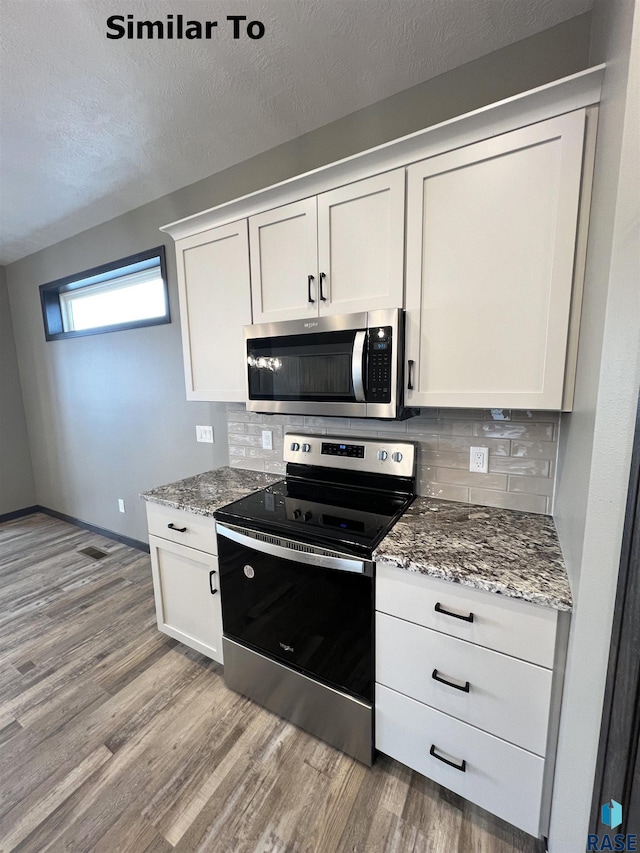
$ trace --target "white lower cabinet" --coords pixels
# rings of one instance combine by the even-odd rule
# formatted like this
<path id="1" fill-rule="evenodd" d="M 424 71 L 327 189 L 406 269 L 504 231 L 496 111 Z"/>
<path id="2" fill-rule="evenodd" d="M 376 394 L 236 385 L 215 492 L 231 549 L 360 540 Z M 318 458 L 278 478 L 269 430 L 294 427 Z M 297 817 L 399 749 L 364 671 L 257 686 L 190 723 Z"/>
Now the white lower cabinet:
<path id="1" fill-rule="evenodd" d="M 149 539 L 157 622 L 159 630 L 218 662 L 223 664 L 222 639 L 222 623 L 217 554 L 204 551 L 152 534 L 158 527 L 158 519 L 166 508 L 147 504 L 150 534 Z M 175 526 L 181 529 L 195 518 L 201 529 L 207 520 L 214 531 L 213 519 L 201 519 L 186 512 L 172 511 Z"/>
<path id="2" fill-rule="evenodd" d="M 557 648 L 564 643 L 568 619 L 560 632 L 557 611 L 387 566 L 378 566 L 376 596 L 376 748 L 534 836 L 546 834 L 562 676 L 560 664 L 554 672 L 554 660 L 563 660 Z"/>
<path id="3" fill-rule="evenodd" d="M 552 674 L 550 670 L 378 612 L 376 618 L 377 649 L 376 680 L 387 687 L 409 696 L 461 720 L 541 755 L 546 749 Z"/>

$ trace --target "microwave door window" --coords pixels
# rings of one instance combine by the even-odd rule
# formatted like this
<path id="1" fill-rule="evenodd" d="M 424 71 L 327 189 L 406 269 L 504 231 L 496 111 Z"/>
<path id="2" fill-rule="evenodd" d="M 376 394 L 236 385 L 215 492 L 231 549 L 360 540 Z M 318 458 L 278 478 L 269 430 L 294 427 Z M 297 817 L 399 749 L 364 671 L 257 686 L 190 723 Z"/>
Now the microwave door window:
<path id="1" fill-rule="evenodd" d="M 251 399 L 349 401 L 354 399 L 352 372 L 352 356 L 355 331 L 342 333 L 320 334 L 262 340 L 249 342 L 248 370 L 249 374 L 249 390 Z"/>

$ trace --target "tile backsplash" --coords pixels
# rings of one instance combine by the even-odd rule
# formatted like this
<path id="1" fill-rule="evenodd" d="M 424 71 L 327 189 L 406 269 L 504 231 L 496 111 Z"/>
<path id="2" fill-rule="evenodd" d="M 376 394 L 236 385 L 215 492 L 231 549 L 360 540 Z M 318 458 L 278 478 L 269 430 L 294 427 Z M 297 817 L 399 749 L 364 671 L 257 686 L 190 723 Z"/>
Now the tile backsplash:
<path id="1" fill-rule="evenodd" d="M 284 435 L 287 431 L 302 430 L 315 434 L 350 433 L 354 435 L 404 438 L 418 443 L 417 489 L 419 495 L 545 514 L 552 512 L 560 415 L 556 412 L 465 409 L 422 409 L 419 416 L 403 421 L 389 421 L 286 415 L 272 415 L 247 412 L 243 404 L 229 403 L 227 408 L 229 455 L 231 466 L 285 475 L 285 467 L 282 458 Z M 487 474 L 468 472 L 471 445 L 489 447 L 489 470 Z M 262 429 L 272 430 L 273 450 L 262 450 Z"/>

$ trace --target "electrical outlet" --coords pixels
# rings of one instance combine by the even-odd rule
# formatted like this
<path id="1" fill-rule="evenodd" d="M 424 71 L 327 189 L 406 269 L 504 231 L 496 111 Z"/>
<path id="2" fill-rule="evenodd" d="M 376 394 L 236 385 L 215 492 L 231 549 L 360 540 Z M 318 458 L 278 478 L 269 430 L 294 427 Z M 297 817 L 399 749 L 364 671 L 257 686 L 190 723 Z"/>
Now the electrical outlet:
<path id="1" fill-rule="evenodd" d="M 196 425 L 196 436 L 197 442 L 214 443 L 214 432 L 212 426 L 204 425 Z"/>
<path id="2" fill-rule="evenodd" d="M 124 513 L 126 512 L 124 499 L 118 499 L 118 508 L 120 513 Z"/>
<path id="3" fill-rule="evenodd" d="M 271 430 L 262 430 L 262 449 L 267 450 L 273 450 L 273 434 Z"/>
<path id="4" fill-rule="evenodd" d="M 469 471 L 477 473 L 488 473 L 488 465 L 489 449 L 486 447 L 472 447 L 470 449 L 470 458 Z"/>

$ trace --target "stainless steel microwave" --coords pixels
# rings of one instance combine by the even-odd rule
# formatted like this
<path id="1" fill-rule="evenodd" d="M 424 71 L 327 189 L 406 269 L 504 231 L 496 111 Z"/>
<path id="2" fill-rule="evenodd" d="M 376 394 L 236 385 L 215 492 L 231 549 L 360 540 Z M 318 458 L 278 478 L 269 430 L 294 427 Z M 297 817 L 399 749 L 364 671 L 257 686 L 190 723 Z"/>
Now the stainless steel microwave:
<path id="1" fill-rule="evenodd" d="M 393 419 L 402 417 L 404 316 L 401 308 L 245 326 L 244 331 L 246 362 L 246 405 L 248 410 L 257 412 L 382 418 Z"/>

